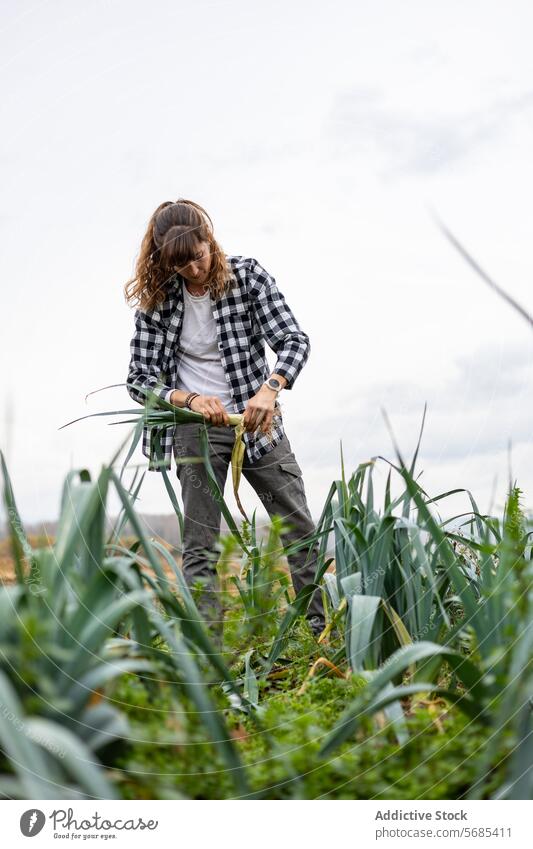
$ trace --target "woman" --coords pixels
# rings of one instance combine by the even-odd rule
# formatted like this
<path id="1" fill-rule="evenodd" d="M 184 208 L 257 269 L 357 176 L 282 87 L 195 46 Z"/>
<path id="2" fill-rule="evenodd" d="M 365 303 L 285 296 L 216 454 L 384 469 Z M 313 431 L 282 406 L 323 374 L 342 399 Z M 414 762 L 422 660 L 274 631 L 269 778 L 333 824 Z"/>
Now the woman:
<path id="1" fill-rule="evenodd" d="M 127 384 L 129 395 L 143 405 L 146 398 L 138 388 L 148 389 L 178 407 L 186 407 L 202 415 L 211 426 L 207 430 L 211 462 L 222 492 L 225 483 L 234 440 L 234 430 L 228 426 L 228 413 L 243 413 L 245 450 L 242 472 L 263 502 L 270 516 L 278 513 L 290 526 L 282 541 L 287 545 L 311 535 L 316 531 L 307 503 L 301 471 L 284 430 L 277 398 L 281 390 L 291 390 L 310 353 L 309 339 L 299 326 L 274 279 L 253 257 L 225 255 L 214 237 L 211 219 L 203 208 L 191 200 L 161 203 L 152 216 L 141 246 L 135 277 L 125 285 L 126 300 L 137 303 Z M 209 490 L 204 464 L 178 462 L 180 458 L 201 455 L 198 422 L 165 428 L 159 435 L 162 451 L 160 461 L 155 459 L 154 431 L 144 427 L 142 451 L 149 459 L 149 470 L 169 469 L 174 454 L 184 509 L 183 570 L 188 586 L 200 581 L 206 588 L 199 607 L 220 634 L 223 619 L 215 565 L 218 557 L 216 542 L 220 531 L 221 509 Z M 318 549 L 317 543 L 287 557 L 295 591 L 314 579 Z M 306 617 L 315 636 L 325 625 L 320 590 L 314 592 Z M 264 350 L 264 339 L 277 356 L 275 369 L 270 373 Z"/>

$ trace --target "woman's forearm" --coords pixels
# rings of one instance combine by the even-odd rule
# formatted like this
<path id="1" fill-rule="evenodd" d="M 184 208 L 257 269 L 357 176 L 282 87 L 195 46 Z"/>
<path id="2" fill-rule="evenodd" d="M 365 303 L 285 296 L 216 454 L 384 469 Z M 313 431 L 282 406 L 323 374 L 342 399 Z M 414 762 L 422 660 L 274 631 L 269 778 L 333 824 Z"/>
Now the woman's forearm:
<path id="1" fill-rule="evenodd" d="M 178 390 L 174 390 L 168 399 L 171 404 L 178 407 L 185 407 L 185 400 L 190 393 L 188 391 Z"/>

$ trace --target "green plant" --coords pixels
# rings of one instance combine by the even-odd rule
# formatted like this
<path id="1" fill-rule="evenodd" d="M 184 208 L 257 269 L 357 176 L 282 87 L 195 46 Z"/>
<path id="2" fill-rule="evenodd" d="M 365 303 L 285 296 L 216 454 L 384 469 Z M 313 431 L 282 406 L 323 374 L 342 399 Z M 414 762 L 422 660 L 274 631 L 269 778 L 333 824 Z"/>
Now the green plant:
<path id="1" fill-rule="evenodd" d="M 252 522 L 248 529 L 249 538 L 248 542 L 249 550 L 244 555 L 239 575 L 230 577 L 230 581 L 236 586 L 242 603 L 244 612 L 243 623 L 245 635 L 260 641 L 265 639 L 274 630 L 278 617 L 278 606 L 282 597 L 289 599 L 288 592 L 291 585 L 288 576 L 280 567 L 280 559 L 283 553 L 282 535 L 286 525 L 280 517 L 274 516 L 270 525 L 266 543 L 257 539 L 254 510 Z"/>
<path id="2" fill-rule="evenodd" d="M 143 676 L 152 693 L 157 687 L 156 678 L 164 673 L 178 691 L 188 694 L 232 775 L 237 789 L 246 790 L 246 777 L 220 710 L 215 708 L 208 686 L 217 678 L 239 692 L 222 657 L 215 650 L 177 565 L 165 548 L 147 538 L 130 498 L 110 463 L 93 483 L 87 470 L 68 474 L 62 493 L 61 512 L 54 546 L 31 549 L 20 518 L 4 458 L 0 451 L 6 509 L 18 586 L 0 590 L 0 666 L 4 675 L 4 701 L 20 732 L 17 737 L 26 760 L 19 761 L 9 739 L 9 726 L 0 725 L 2 745 L 16 779 L 6 777 L 10 788 L 23 799 L 39 785 L 39 799 L 57 796 L 58 777 L 62 777 L 62 793 L 94 796 L 97 758 L 91 753 L 95 768 L 87 771 L 87 780 L 48 750 L 35 757 L 35 783 L 29 782 L 27 765 L 32 745 L 22 740 L 33 724 L 46 722 L 42 738 L 63 734 L 64 750 L 95 753 L 130 732 L 122 714 L 105 700 L 105 687 L 112 679 L 130 669 Z M 110 484 L 114 486 L 138 538 L 129 549 L 114 542 L 106 544 L 104 533 L 106 501 Z M 174 571 L 178 593 L 174 591 L 158 557 L 163 556 Z M 99 786 L 104 795 L 114 795 L 102 771 Z M 138 552 L 142 545 L 146 561 Z"/>
<path id="3" fill-rule="evenodd" d="M 429 500 L 403 461 L 397 447 L 400 473 L 405 481 L 406 493 L 418 508 L 418 520 L 438 551 L 453 591 L 460 601 L 463 615 L 444 635 L 443 645 L 422 641 L 398 648 L 369 678 L 369 684 L 348 709 L 324 743 L 322 754 L 327 755 L 355 732 L 362 716 L 368 716 L 424 691 L 442 695 L 462 709 L 471 719 L 493 729 L 497 739 L 514 729 L 519 751 L 513 762 L 516 779 L 508 781 L 506 793 L 518 782 L 518 797 L 531 792 L 531 767 L 517 775 L 517 767 L 530 763 L 532 720 L 531 716 L 533 621 L 531 600 L 532 560 L 526 558 L 527 546 L 516 486 L 510 489 L 501 533 L 497 521 L 475 514 L 480 539 L 468 539 L 445 531 L 429 510 Z M 474 567 L 467 570 L 464 562 L 456 553 L 452 543 L 454 539 L 474 549 L 480 556 L 479 577 Z M 462 689 L 437 686 L 434 681 L 444 660 L 454 670 L 453 682 L 461 681 Z M 472 632 L 472 661 L 449 646 L 460 632 Z M 480 763 L 480 787 L 487 764 L 487 757 Z M 404 686 L 401 682 L 406 670 L 410 670 L 410 680 Z M 352 658 L 352 664 L 357 664 L 360 654 Z"/>

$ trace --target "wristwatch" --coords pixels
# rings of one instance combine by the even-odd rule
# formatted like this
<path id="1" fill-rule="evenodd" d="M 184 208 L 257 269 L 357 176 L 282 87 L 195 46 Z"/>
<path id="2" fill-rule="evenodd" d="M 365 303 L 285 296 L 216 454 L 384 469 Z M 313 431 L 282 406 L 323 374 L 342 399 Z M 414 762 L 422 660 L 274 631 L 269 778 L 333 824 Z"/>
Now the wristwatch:
<path id="1" fill-rule="evenodd" d="M 278 393 L 280 392 L 282 388 L 282 384 L 281 383 L 278 379 L 270 377 L 265 383 L 263 384 L 267 386 Z"/>

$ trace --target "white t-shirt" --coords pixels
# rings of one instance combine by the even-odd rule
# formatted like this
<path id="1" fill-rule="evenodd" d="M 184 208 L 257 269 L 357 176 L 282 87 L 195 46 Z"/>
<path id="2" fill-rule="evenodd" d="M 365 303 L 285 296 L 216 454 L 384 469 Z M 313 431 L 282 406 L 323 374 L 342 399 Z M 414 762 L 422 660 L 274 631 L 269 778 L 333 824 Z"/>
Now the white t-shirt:
<path id="1" fill-rule="evenodd" d="M 209 290 L 203 296 L 192 296 L 184 284 L 183 288 L 184 304 L 184 312 L 180 337 L 176 353 L 178 364 L 178 384 L 174 389 L 190 392 L 194 391 L 204 395 L 216 395 L 229 413 L 237 412 L 232 398 L 229 381 L 222 365 L 216 330 L 216 322 L 213 314 Z M 166 399 L 170 401 L 172 390 L 167 394 Z"/>

